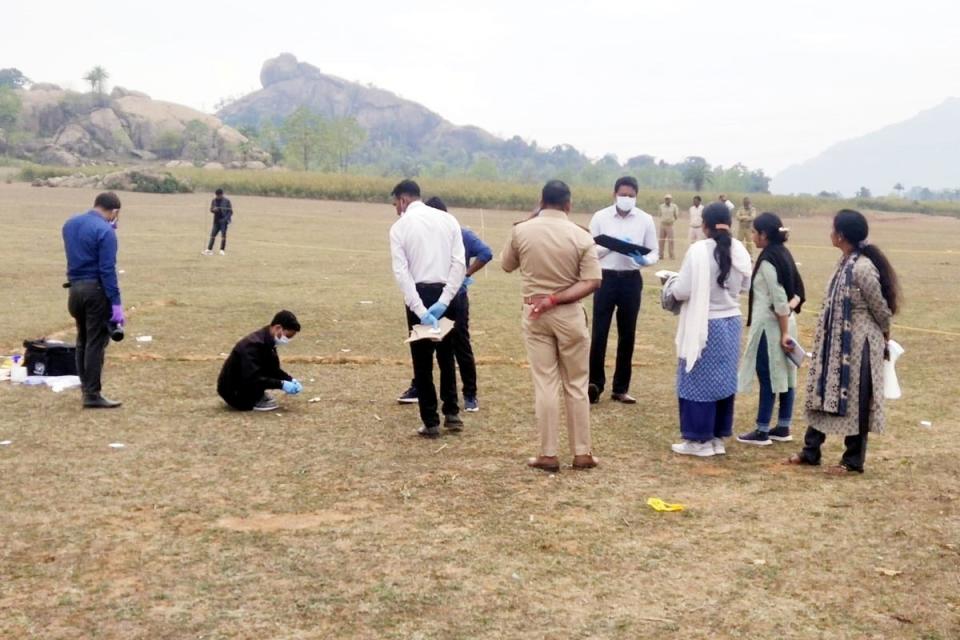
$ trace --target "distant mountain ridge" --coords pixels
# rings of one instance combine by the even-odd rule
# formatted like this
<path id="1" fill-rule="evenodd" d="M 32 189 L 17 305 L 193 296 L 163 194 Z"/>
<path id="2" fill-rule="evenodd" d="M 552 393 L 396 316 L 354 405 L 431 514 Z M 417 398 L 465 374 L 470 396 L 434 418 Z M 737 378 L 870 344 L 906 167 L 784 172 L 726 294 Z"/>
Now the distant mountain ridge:
<path id="1" fill-rule="evenodd" d="M 772 182 L 772 190 L 776 193 L 817 193 L 821 191 L 838 192 L 850 196 L 862 187 L 867 187 L 875 196 L 890 193 L 898 182 L 906 188 L 921 186 L 937 189 L 960 187 L 960 164 L 957 160 L 957 151 L 960 147 L 960 98 L 949 98 L 936 107 L 923 111 L 911 118 L 857 138 L 837 143 L 810 160 L 787 168 L 775 176 Z"/>

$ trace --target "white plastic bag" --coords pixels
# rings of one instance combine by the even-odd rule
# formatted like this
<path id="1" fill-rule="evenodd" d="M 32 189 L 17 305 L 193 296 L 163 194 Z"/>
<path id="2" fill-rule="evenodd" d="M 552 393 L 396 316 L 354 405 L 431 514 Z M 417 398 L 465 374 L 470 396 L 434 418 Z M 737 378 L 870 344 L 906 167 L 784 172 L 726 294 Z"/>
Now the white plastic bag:
<path id="1" fill-rule="evenodd" d="M 901 345 L 895 341 L 889 340 L 887 343 L 887 348 L 889 352 L 889 359 L 884 361 L 884 398 L 888 400 L 895 400 L 901 398 L 902 394 L 895 369 L 895 364 L 897 360 L 905 351 Z"/>

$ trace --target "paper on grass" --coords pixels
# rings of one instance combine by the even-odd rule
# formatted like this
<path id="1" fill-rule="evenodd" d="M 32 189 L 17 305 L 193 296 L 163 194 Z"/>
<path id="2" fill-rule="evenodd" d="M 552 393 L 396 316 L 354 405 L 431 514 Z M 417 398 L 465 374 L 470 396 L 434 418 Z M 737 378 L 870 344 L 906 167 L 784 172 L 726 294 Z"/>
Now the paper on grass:
<path id="1" fill-rule="evenodd" d="M 442 340 L 454 327 L 454 321 L 448 318 L 441 318 L 439 321 L 439 327 L 436 329 L 429 325 L 418 324 L 413 327 L 410 332 L 410 336 L 404 341 L 408 343 L 426 339 L 438 342 Z"/>

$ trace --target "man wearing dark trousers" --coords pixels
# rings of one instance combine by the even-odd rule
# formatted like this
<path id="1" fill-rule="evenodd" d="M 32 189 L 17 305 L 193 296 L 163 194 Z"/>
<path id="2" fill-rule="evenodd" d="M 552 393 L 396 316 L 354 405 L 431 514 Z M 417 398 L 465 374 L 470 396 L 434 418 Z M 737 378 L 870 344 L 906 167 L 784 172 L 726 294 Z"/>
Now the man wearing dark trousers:
<path id="1" fill-rule="evenodd" d="M 211 230 L 209 242 L 207 248 L 203 253 L 205 255 L 213 255 L 213 248 L 216 237 L 219 233 L 221 237 L 220 249 L 219 253 L 221 256 L 225 255 L 225 251 L 227 231 L 229 225 L 232 220 L 233 211 L 231 201 L 224 196 L 223 190 L 218 188 L 215 192 L 215 197 L 211 204 L 210 211 L 213 215 L 213 226 Z"/>
<path id="2" fill-rule="evenodd" d="M 404 297 L 409 325 L 422 324 L 437 326 L 440 318 L 445 317 L 455 321 L 461 311 L 457 295 L 463 282 L 466 269 L 464 247 L 459 223 L 447 212 L 429 207 L 420 201 L 420 187 L 412 180 L 403 180 L 392 191 L 393 203 L 399 218 L 392 226 L 389 233 L 393 272 Z M 423 437 L 434 438 L 440 436 L 437 394 L 432 375 L 434 353 L 439 366 L 444 426 L 451 431 L 461 431 L 464 423 L 460 417 L 456 388 L 452 331 L 440 341 L 421 340 L 410 343 L 422 426 L 417 433 Z"/>
<path id="3" fill-rule="evenodd" d="M 105 352 L 110 336 L 110 324 L 122 326 L 125 322 L 116 269 L 117 246 L 116 227 L 121 204 L 117 195 L 112 192 L 98 194 L 92 209 L 69 219 L 64 225 L 62 231 L 67 263 L 67 275 L 69 291 L 68 308 L 76 323 L 77 331 L 76 352 L 78 374 L 81 380 L 83 408 L 117 408 L 122 402 L 109 400 L 101 394 L 101 381 Z"/>
<path id="4" fill-rule="evenodd" d="M 591 236 L 608 235 L 651 249 L 646 255 L 635 254 L 626 255 L 598 246 L 598 254 L 602 271 L 602 285 L 594 294 L 592 337 L 590 352 L 590 380 L 588 392 L 591 403 L 597 403 L 605 385 L 605 360 L 609 330 L 615 312 L 618 335 L 616 361 L 612 389 L 612 400 L 633 405 L 637 400 L 628 394 L 632 371 L 632 364 L 637 320 L 640 307 L 643 284 L 640 268 L 657 262 L 659 256 L 656 227 L 652 217 L 635 206 L 638 187 L 636 179 L 628 176 L 618 179 L 615 184 L 613 205 L 594 214 L 590 224 Z"/>
<path id="5" fill-rule="evenodd" d="M 242 411 L 270 411 L 279 408 L 278 401 L 266 393 L 270 389 L 281 390 L 290 395 L 299 394 L 303 385 L 283 370 L 280 366 L 277 348 L 289 343 L 302 328 L 292 311 L 283 310 L 275 314 L 270 324 L 248 335 L 236 344 L 222 367 L 217 383 L 218 394 L 229 406 Z"/>
<path id="6" fill-rule="evenodd" d="M 475 360 L 469 333 L 469 303 L 468 288 L 473 282 L 472 276 L 486 265 L 493 257 L 491 249 L 472 230 L 461 226 L 462 238 L 465 250 L 466 270 L 464 282 L 457 296 L 457 304 L 458 312 L 455 318 L 454 334 L 452 337 L 455 359 L 460 372 L 465 412 L 479 412 L 477 392 L 477 374 Z M 418 396 L 415 381 L 412 379 L 410 387 L 397 399 L 400 404 L 416 403 Z M 438 197 L 433 197 L 426 201 L 427 206 L 447 212 L 446 204 Z"/>

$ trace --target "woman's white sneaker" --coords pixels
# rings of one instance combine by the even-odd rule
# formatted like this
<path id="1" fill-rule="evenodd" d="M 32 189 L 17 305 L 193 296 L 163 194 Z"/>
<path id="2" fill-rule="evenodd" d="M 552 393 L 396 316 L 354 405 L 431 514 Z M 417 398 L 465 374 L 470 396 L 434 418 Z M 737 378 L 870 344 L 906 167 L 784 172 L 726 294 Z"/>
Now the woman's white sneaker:
<path id="1" fill-rule="evenodd" d="M 715 451 L 712 441 L 701 442 L 686 440 L 681 443 L 671 445 L 673 452 L 683 455 L 691 455 L 701 457 L 707 457 L 715 455 Z"/>
<path id="2" fill-rule="evenodd" d="M 725 455 L 726 451 L 724 441 L 720 438 L 712 438 L 711 443 L 713 450 L 716 455 Z"/>

